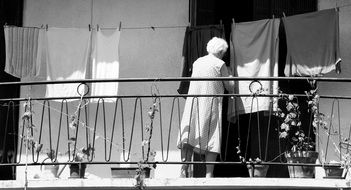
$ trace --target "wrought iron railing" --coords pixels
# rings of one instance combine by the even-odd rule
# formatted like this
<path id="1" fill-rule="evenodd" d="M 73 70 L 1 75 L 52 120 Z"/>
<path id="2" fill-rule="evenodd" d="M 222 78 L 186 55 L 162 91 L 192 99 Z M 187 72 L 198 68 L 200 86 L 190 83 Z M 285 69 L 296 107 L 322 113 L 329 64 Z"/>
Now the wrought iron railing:
<path id="1" fill-rule="evenodd" d="M 0 117 L 3 118 L 5 124 L 1 127 L 4 132 L 0 167 L 36 165 L 47 165 L 51 164 L 66 165 L 71 163 L 75 160 L 76 152 L 82 146 L 89 154 L 87 159 L 78 163 L 99 164 L 138 164 L 141 160 L 146 164 L 167 165 L 181 164 L 202 165 L 206 164 L 225 165 L 245 165 L 314 166 L 324 166 L 329 164 L 320 164 L 286 163 L 283 157 L 284 150 L 280 149 L 278 155 L 273 155 L 274 159 L 267 160 L 269 148 L 269 130 L 279 130 L 279 126 L 273 126 L 271 122 L 273 109 L 268 118 L 268 131 L 265 139 L 261 139 L 258 134 L 258 154 L 263 161 L 259 162 L 249 161 L 248 150 L 243 151 L 246 158 L 244 162 L 239 160 L 228 159 L 229 152 L 237 148 L 225 146 L 232 141 L 238 141 L 238 139 L 225 138 L 223 144 L 225 148 L 220 155 L 218 161 L 212 162 L 206 162 L 202 159 L 186 162 L 179 160 L 170 159 L 170 149 L 177 147 L 173 144 L 177 141 L 181 120 L 182 108 L 186 97 L 212 97 L 213 101 L 220 97 L 230 98 L 234 97 L 249 97 L 258 102 L 257 97 L 278 97 L 282 94 L 231 94 L 195 95 L 161 94 L 155 89 L 155 83 L 197 80 L 247 80 L 251 81 L 272 80 L 282 81 L 291 80 L 301 80 L 329 82 L 351 82 L 351 79 L 295 77 L 275 77 L 249 78 L 238 77 L 234 78 L 138 78 L 107 80 L 95 80 L 65 81 L 64 83 L 89 84 L 96 82 L 117 82 L 121 83 L 136 82 L 140 83 L 149 82 L 152 89 L 150 94 L 136 95 L 104 96 L 94 96 L 82 95 L 77 97 L 35 98 L 9 98 L 0 100 L 1 105 L 3 108 Z M 335 107 L 340 108 L 339 100 L 349 100 L 350 96 L 338 96 L 320 95 L 320 98 L 333 100 L 331 113 L 334 114 Z M 64 82 L 60 81 L 43 81 L 41 82 L 14 82 L 4 83 L 0 85 L 17 85 L 21 86 L 55 84 Z M 44 149 L 54 150 L 56 154 L 52 158 L 53 163 L 42 163 L 41 155 L 43 155 Z M 336 146 L 340 148 L 340 158 L 342 147 L 348 152 L 349 144 L 341 139 L 341 130 L 339 121 L 339 141 Z M 259 120 L 251 120 L 256 113 L 251 113 L 249 117 L 249 135 L 251 124 L 256 122 L 259 132 L 261 127 Z M 331 131 L 329 131 L 324 156 L 326 161 L 329 151 Z M 239 132 L 239 140 L 246 139 L 240 143 L 245 143 L 247 148 L 250 142 L 250 137 L 241 137 Z M 156 159 L 151 159 L 152 155 L 150 153 L 154 149 L 162 155 Z M 158 109 L 151 118 L 150 111 L 152 106 Z M 78 124 L 72 134 L 72 123 L 74 119 Z M 65 157 L 66 161 L 53 162 L 61 156 Z M 333 122 L 330 122 L 328 129 L 333 131 Z M 230 127 L 226 127 L 224 134 L 229 134 Z M 306 94 L 293 94 L 297 97 L 304 97 Z M 16 123 L 18 119 L 22 122 L 17 129 Z M 13 147 L 13 152 L 8 151 L 7 146 Z M 111 102 L 106 102 L 105 99 L 115 99 Z M 313 117 L 309 116 L 310 120 L 309 124 L 312 124 Z M 98 147 L 97 140 L 103 140 Z M 337 116 L 340 117 L 340 110 L 338 110 Z M 281 142 L 276 135 L 277 143 Z M 19 119 L 16 114 L 20 110 Z M 88 102 L 95 99 L 95 103 Z M 63 152 L 67 156 L 59 155 Z M 109 107 L 108 114 L 105 110 Z M 344 138 L 350 139 L 350 135 Z M 12 141 L 7 140 L 11 137 Z M 315 132 L 319 133 L 320 129 Z"/>

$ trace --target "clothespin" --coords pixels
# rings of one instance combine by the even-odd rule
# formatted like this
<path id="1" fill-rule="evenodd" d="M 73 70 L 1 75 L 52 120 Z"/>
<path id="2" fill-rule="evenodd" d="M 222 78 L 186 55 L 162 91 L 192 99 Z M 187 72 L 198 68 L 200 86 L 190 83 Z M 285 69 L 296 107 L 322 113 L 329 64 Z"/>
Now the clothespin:
<path id="1" fill-rule="evenodd" d="M 91 25 L 90 24 L 88 25 L 89 31 L 91 31 Z"/>
<path id="2" fill-rule="evenodd" d="M 282 13 L 284 18 L 286 18 L 285 12 Z"/>
<path id="3" fill-rule="evenodd" d="M 97 25 L 97 28 L 96 28 L 98 32 L 100 29 L 100 28 L 98 24 Z"/>
<path id="4" fill-rule="evenodd" d="M 155 31 L 155 27 L 153 26 L 151 26 L 151 28 L 154 32 Z"/>
<path id="5" fill-rule="evenodd" d="M 121 31 L 121 27 L 122 23 L 120 20 L 119 27 L 119 31 Z"/>
<path id="6" fill-rule="evenodd" d="M 235 19 L 233 17 L 232 19 L 232 23 L 234 24 L 235 23 Z"/>
<path id="7" fill-rule="evenodd" d="M 48 25 L 47 23 L 45 27 L 46 31 L 48 31 Z"/>
<path id="8" fill-rule="evenodd" d="M 275 15 L 273 13 L 272 18 L 273 19 L 275 19 Z"/>
<path id="9" fill-rule="evenodd" d="M 220 25 L 223 25 L 222 19 L 220 19 Z"/>

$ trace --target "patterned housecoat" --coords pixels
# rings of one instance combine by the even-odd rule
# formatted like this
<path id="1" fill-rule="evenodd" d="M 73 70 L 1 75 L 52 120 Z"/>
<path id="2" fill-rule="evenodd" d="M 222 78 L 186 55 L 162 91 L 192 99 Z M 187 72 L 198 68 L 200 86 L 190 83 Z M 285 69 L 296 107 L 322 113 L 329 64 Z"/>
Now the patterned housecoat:
<path id="1" fill-rule="evenodd" d="M 221 137 L 222 107 L 222 97 L 187 97 L 185 105 L 177 144 L 179 149 L 186 144 L 194 148 L 194 151 L 202 154 L 206 151 L 217 153 L 220 153 L 221 145 Z M 196 60 L 193 65 L 193 70 L 192 77 L 221 77 L 221 68 L 225 63 L 220 59 L 210 54 Z M 189 95 L 196 94 L 224 94 L 224 86 L 222 81 L 191 81 L 188 93 Z"/>

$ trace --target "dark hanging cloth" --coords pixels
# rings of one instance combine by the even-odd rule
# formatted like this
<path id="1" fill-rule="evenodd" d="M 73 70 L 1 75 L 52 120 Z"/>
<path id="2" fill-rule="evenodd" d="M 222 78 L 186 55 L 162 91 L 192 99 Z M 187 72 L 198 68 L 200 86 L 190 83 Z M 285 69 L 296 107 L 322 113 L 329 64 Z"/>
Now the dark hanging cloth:
<path id="1" fill-rule="evenodd" d="M 214 37 L 218 37 L 225 38 L 224 25 L 209 25 L 207 26 L 203 26 L 187 27 L 185 34 L 183 48 L 183 64 L 182 77 L 191 77 L 192 71 L 192 65 L 194 61 L 200 57 L 207 55 L 206 47 L 209 40 Z M 179 94 L 187 94 L 189 86 L 190 81 L 181 81 L 178 90 L 177 90 Z"/>
<path id="2" fill-rule="evenodd" d="M 338 73 L 340 73 L 340 61 L 341 61 L 339 49 L 339 14 L 337 10 L 333 9 L 328 9 L 315 12 L 285 17 L 283 19 L 286 34 L 287 48 L 287 56 L 285 70 L 285 76 L 314 76 L 322 75 L 334 70 Z"/>

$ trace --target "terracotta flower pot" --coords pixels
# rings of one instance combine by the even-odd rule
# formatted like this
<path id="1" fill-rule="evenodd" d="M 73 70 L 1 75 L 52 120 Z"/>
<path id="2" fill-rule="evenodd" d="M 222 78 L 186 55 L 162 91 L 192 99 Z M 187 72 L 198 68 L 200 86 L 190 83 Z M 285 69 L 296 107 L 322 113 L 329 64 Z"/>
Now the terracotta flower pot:
<path id="1" fill-rule="evenodd" d="M 325 174 L 326 174 L 325 178 L 342 179 L 343 179 L 347 176 L 343 174 L 345 169 L 339 165 L 332 166 L 330 165 L 328 166 L 324 166 Z"/>
<path id="2" fill-rule="evenodd" d="M 318 152 L 312 151 L 289 151 L 284 153 L 287 160 L 287 163 L 296 163 L 303 164 L 301 163 L 308 164 L 315 164 L 318 157 Z M 314 178 L 315 174 L 315 167 L 313 166 L 288 166 L 289 173 L 290 177 L 295 178 Z"/>
<path id="3" fill-rule="evenodd" d="M 84 178 L 85 174 L 86 164 L 83 164 L 73 163 L 71 164 L 70 165 L 70 178 Z"/>
<path id="4" fill-rule="evenodd" d="M 262 165 L 256 164 L 258 165 L 247 165 L 248 170 L 250 177 L 266 177 L 267 172 L 269 167 L 269 165 Z"/>
<path id="5" fill-rule="evenodd" d="M 43 174 L 45 177 L 46 178 L 57 178 L 58 176 L 59 165 L 58 165 L 52 164 L 54 165 L 41 165 L 41 167 L 40 168 L 43 173 Z M 47 160 L 51 161 L 50 162 L 52 161 L 48 159 L 50 158 L 45 158 L 47 159 L 44 159 L 43 163 L 49 162 Z M 42 167 L 44 166 L 44 172 L 42 168 Z M 56 160 L 55 162 L 57 162 Z"/>
<path id="6" fill-rule="evenodd" d="M 48 173 L 49 173 L 55 178 L 59 177 L 58 176 L 59 165 L 45 165 L 44 168 L 44 170 L 48 171 Z"/>

